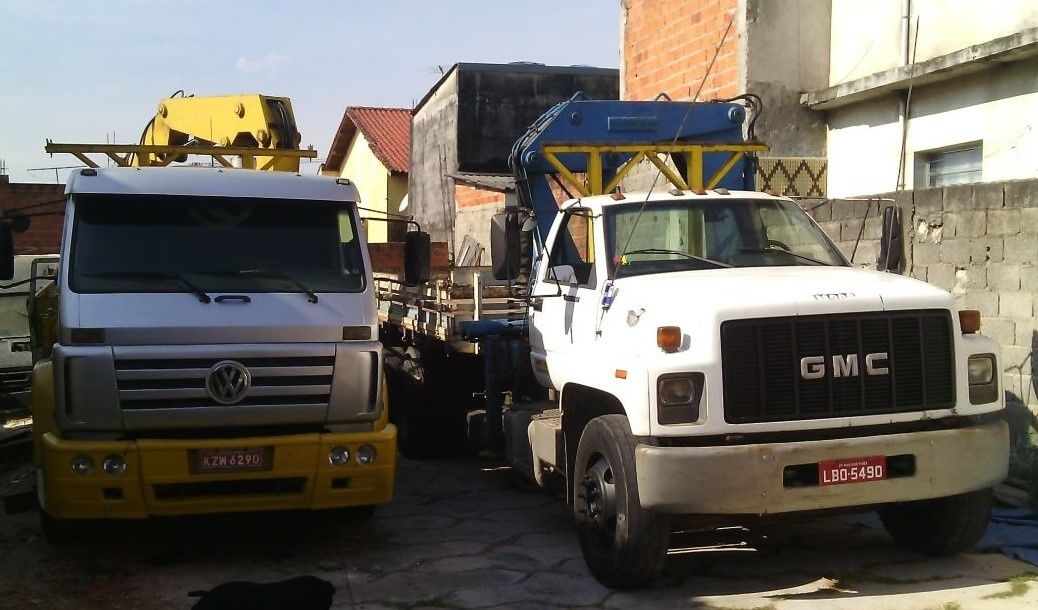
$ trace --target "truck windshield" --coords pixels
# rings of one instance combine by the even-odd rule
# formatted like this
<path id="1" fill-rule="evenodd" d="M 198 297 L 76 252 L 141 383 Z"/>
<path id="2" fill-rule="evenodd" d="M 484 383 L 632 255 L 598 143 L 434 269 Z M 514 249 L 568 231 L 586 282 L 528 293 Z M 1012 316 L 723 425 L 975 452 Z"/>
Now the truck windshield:
<path id="1" fill-rule="evenodd" d="M 76 196 L 70 266 L 71 290 L 82 293 L 137 292 L 360 292 L 366 285 L 360 241 L 350 209 L 346 204 L 289 200 L 137 195 L 132 196 L 84 195 Z"/>
<path id="2" fill-rule="evenodd" d="M 746 267 L 812 265 L 846 266 L 845 260 L 831 243 L 798 206 L 790 202 L 778 200 L 711 199 L 698 201 L 648 202 L 639 216 L 640 205 L 606 206 L 604 218 L 611 276 L 616 277 L 697 269 L 714 269 L 724 267 Z"/>

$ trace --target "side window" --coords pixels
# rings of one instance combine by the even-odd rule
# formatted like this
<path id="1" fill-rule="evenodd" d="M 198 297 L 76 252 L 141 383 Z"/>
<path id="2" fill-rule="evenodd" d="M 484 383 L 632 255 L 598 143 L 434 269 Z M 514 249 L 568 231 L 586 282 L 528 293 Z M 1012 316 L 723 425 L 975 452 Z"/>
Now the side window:
<path id="1" fill-rule="evenodd" d="M 547 278 L 552 281 L 556 276 L 563 283 L 570 283 L 573 277 L 579 285 L 593 288 L 596 283 L 594 275 L 594 245 L 593 220 L 588 213 L 582 212 L 567 213 L 563 221 L 565 223 L 558 233 L 551 251 L 549 269 Z"/>

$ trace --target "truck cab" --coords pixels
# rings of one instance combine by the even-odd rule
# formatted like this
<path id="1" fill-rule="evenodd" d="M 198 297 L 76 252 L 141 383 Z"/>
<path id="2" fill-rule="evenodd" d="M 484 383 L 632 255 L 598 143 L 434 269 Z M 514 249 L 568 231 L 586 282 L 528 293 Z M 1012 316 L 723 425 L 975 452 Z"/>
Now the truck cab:
<path id="1" fill-rule="evenodd" d="M 395 464 L 395 428 L 388 423 L 370 261 L 358 218 L 356 188 L 348 181 L 286 173 L 204 168 L 91 168 L 75 172 L 69 180 L 57 291 L 56 343 L 36 361 L 33 374 L 34 457 L 45 528 L 53 532 L 66 520 L 279 509 L 308 509 L 374 505 L 391 499 Z"/>

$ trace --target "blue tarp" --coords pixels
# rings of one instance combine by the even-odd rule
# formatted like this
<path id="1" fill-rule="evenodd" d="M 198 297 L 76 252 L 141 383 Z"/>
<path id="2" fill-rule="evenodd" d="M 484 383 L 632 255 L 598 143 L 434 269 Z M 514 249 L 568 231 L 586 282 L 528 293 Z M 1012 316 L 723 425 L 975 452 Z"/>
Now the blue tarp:
<path id="1" fill-rule="evenodd" d="M 998 507 L 993 510 L 992 518 L 988 528 L 980 542 L 976 545 L 976 550 L 984 552 L 999 552 L 1022 561 L 1038 566 L 1038 514 L 1035 510 L 1023 508 L 1004 508 Z"/>

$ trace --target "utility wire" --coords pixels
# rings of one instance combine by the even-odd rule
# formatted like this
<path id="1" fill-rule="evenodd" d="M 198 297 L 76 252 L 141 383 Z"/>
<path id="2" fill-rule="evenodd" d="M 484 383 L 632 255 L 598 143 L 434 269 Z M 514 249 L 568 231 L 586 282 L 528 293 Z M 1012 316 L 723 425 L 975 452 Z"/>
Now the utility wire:
<path id="1" fill-rule="evenodd" d="M 733 14 L 717 46 L 709 64 L 696 92 L 686 110 L 671 142 L 672 149 L 681 135 L 685 124 L 690 114 L 694 104 L 698 99 L 710 75 L 720 52 L 734 23 L 735 17 Z M 663 174 L 662 169 L 658 169 L 657 173 L 643 201 L 622 249 L 619 259 L 623 258 L 626 254 L 641 217 L 656 185 Z M 610 280 L 614 280 L 620 264 L 614 264 Z"/>

